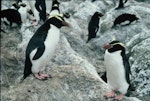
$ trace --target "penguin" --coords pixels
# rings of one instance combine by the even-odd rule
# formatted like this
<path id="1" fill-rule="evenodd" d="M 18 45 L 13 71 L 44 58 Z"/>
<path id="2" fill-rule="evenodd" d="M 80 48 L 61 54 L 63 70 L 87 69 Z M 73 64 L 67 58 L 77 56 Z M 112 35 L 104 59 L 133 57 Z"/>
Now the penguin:
<path id="1" fill-rule="evenodd" d="M 14 6 L 16 10 L 17 9 L 21 16 L 22 23 L 26 22 L 27 18 L 27 12 L 28 12 L 26 4 L 19 0 L 20 1 L 15 2 L 17 3 L 12 4 L 13 6 L 13 8 Z"/>
<path id="2" fill-rule="evenodd" d="M 46 21 L 41 27 L 39 27 L 33 36 L 30 40 L 27 46 L 26 51 L 26 57 L 25 62 L 24 75 L 22 79 L 21 78 L 21 82 L 27 77 L 31 74 L 34 74 L 35 77 L 40 80 L 44 80 L 50 77 L 52 77 L 51 76 L 47 74 L 43 74 L 41 73 L 45 68 L 46 65 L 48 61 L 52 56 L 54 53 L 59 41 L 60 33 L 60 28 L 63 26 L 69 26 L 69 25 L 64 19 L 62 16 L 56 15 L 57 16 L 53 16 Z"/>
<path id="3" fill-rule="evenodd" d="M 88 35 L 87 44 L 91 39 L 96 37 L 96 33 L 98 32 L 99 28 L 99 23 L 100 17 L 101 17 L 104 15 L 98 12 L 95 12 L 90 21 L 88 25 Z"/>
<path id="4" fill-rule="evenodd" d="M 60 4 L 57 0 L 53 0 L 52 4 L 51 13 L 50 11 L 50 16 L 56 15 L 60 14 L 59 4 Z"/>
<path id="5" fill-rule="evenodd" d="M 59 7 L 60 3 L 56 0 L 53 0 L 52 4 L 51 13 L 50 11 L 50 16 L 51 16 L 55 15 L 60 14 L 60 10 Z M 69 17 L 70 19 L 70 15 L 67 11 L 66 13 L 63 13 L 63 16 L 68 19 Z"/>
<path id="6" fill-rule="evenodd" d="M 127 22 L 125 21 L 129 21 L 125 24 L 123 25 L 128 25 L 135 21 L 139 19 L 140 18 L 135 17 L 137 16 L 133 14 L 123 13 L 125 14 L 120 15 L 116 18 L 112 27 L 112 28 L 116 26 L 117 24 L 121 24 Z"/>
<path id="7" fill-rule="evenodd" d="M 117 8 L 116 9 L 124 8 L 124 4 L 129 0 L 125 0 L 123 3 L 123 0 L 119 0 L 119 4 Z"/>
<path id="8" fill-rule="evenodd" d="M 42 19 L 45 23 L 46 17 L 46 5 L 45 0 L 35 0 L 36 2 L 35 3 L 35 7 L 39 13 L 40 17 L 40 19 Z"/>
<path id="9" fill-rule="evenodd" d="M 32 24 L 33 26 L 37 26 L 39 24 L 40 18 L 39 13 L 35 7 L 35 5 L 36 1 L 34 0 L 28 0 L 27 3 L 28 3 L 30 8 L 34 15 L 35 19 L 35 20 Z M 33 18 L 32 17 L 32 19 L 33 19 Z"/>
<path id="10" fill-rule="evenodd" d="M 130 76 L 131 72 L 130 70 L 130 66 L 129 62 L 125 53 L 125 45 L 119 41 L 118 40 L 114 40 L 108 44 L 106 44 L 102 47 L 105 49 L 106 49 L 104 57 L 104 63 L 106 67 L 106 72 L 107 82 L 110 87 L 112 91 L 106 94 L 105 95 L 106 98 L 109 98 L 114 97 L 114 99 L 119 100 L 121 100 L 123 96 L 127 94 L 128 92 L 127 93 L 130 83 Z M 119 95 L 115 95 L 115 91 L 119 91 L 120 93 Z"/>
<path id="11" fill-rule="evenodd" d="M 8 25 L 11 27 L 13 23 L 15 23 L 20 27 L 21 27 L 22 21 L 21 20 L 21 16 L 19 12 L 17 10 L 13 9 L 4 9 L 6 10 L 2 10 L 0 13 L 1 13 L 1 18 L 5 20 L 5 19 L 10 23 Z M 7 24 L 7 23 L 6 22 L 6 24 Z"/>

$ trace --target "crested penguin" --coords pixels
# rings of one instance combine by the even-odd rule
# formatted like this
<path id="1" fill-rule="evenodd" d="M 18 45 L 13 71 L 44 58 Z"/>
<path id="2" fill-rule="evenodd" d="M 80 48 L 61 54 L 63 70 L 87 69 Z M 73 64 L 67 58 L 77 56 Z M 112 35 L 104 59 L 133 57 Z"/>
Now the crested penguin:
<path id="1" fill-rule="evenodd" d="M 50 11 L 50 16 L 51 16 L 55 15 L 60 14 L 59 5 L 60 4 L 57 0 L 53 0 L 52 4 L 51 13 Z"/>
<path id="2" fill-rule="evenodd" d="M 99 12 L 95 12 L 90 21 L 88 27 L 88 38 L 87 43 L 93 38 L 95 38 L 97 33 L 99 29 L 99 23 L 100 17 L 104 16 L 100 13 Z"/>
<path id="3" fill-rule="evenodd" d="M 47 75 L 49 74 L 44 74 L 40 73 L 45 69 L 45 67 L 48 61 L 52 56 L 54 53 L 59 41 L 60 33 L 60 28 L 63 26 L 68 26 L 69 24 L 64 20 L 63 16 L 59 15 L 54 15 L 56 16 L 51 16 L 41 27 L 40 26 L 30 40 L 27 46 L 26 51 L 26 57 L 25 62 L 24 75 L 22 79 L 20 80 L 22 81 L 31 74 L 34 74 L 35 77 L 41 80 L 44 80 L 51 76 Z"/>
<path id="4" fill-rule="evenodd" d="M 114 20 L 114 23 L 112 27 L 112 28 L 119 24 L 120 25 L 128 25 L 135 21 L 136 21 L 140 18 L 136 17 L 136 15 L 132 14 L 125 13 L 120 15 Z"/>
<path id="5" fill-rule="evenodd" d="M 124 95 L 126 95 L 130 84 L 130 77 L 129 75 L 131 74 L 130 67 L 127 57 L 125 53 L 125 45 L 119 41 L 115 40 L 114 40 L 108 44 L 106 44 L 102 47 L 105 49 L 106 49 L 104 57 L 104 63 L 106 67 L 106 72 L 107 82 L 111 89 L 111 92 L 110 92 L 106 94 L 105 93 L 105 97 L 109 98 L 114 97 L 114 99 L 119 100 L 121 100 Z M 120 93 L 119 95 L 115 95 L 115 91 L 119 91 Z"/>

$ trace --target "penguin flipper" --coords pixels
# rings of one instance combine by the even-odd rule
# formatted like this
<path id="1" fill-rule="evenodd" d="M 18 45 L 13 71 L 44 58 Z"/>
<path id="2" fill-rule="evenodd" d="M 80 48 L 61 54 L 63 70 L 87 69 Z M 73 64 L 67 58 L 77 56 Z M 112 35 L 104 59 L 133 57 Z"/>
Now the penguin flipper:
<path id="1" fill-rule="evenodd" d="M 105 71 L 104 74 L 101 76 L 102 80 L 106 82 L 107 84 L 107 76 Z"/>
<path id="2" fill-rule="evenodd" d="M 127 55 L 123 56 L 124 62 L 123 62 L 125 69 L 126 79 L 129 84 L 130 84 L 130 79 L 129 74 L 131 74 L 130 65 L 128 60 L 126 56 Z"/>
<path id="3" fill-rule="evenodd" d="M 33 60 L 35 60 L 41 57 L 43 54 L 45 50 L 45 46 L 44 43 L 39 47 L 38 46 L 37 51 L 33 58 Z"/>

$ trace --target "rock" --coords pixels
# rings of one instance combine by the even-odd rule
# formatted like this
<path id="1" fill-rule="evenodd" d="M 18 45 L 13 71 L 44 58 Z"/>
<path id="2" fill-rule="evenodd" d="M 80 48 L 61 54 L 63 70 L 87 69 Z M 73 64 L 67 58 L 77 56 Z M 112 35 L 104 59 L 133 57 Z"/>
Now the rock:
<path id="1" fill-rule="evenodd" d="M 7 91 L 2 89 L 2 94 L 1 92 L 2 97 L 1 100 L 5 101 L 9 100 L 20 101 L 63 101 L 72 101 L 70 100 L 77 101 L 107 101 L 103 96 L 106 90 L 108 90 L 107 86 L 100 78 L 96 77 L 89 73 L 85 72 L 87 70 L 82 69 L 82 68 L 80 65 L 76 66 L 66 65 L 62 65 L 64 66 L 57 67 L 53 67 L 49 73 L 51 74 L 53 78 L 45 81 L 40 81 L 32 77 L 27 78 L 23 83 L 17 83 L 16 85 L 9 87 L 9 91 L 8 89 Z M 122 101 L 141 101 L 139 100 L 131 97 L 131 98 L 124 97 Z"/>
<path id="2" fill-rule="evenodd" d="M 140 101 L 137 97 L 145 101 L 149 101 L 149 97 L 150 91 L 149 87 L 150 85 L 149 78 L 150 74 L 149 67 L 150 60 L 149 56 L 150 48 L 150 30 L 149 32 L 150 24 L 149 13 L 150 10 L 149 5 L 144 2 L 140 3 L 133 0 L 129 2 L 127 7 L 123 9 L 118 10 L 114 10 L 116 5 L 114 0 L 110 1 L 102 0 L 98 0 L 92 3 L 91 0 L 83 0 L 79 1 L 73 0 L 61 0 L 60 7 L 62 12 L 69 12 L 72 16 L 66 21 L 71 24 L 71 28 L 61 28 L 61 35 L 59 44 L 53 57 L 49 61 L 46 70 L 43 72 L 47 72 L 52 75 L 53 78 L 45 81 L 40 81 L 34 78 L 32 75 L 25 79 L 23 83 L 19 83 L 20 79 L 23 74 L 26 47 L 30 39 L 40 25 L 35 27 L 31 26 L 29 21 L 23 24 L 21 29 L 17 28 L 8 28 L 2 22 L 2 28 L 6 30 L 7 33 L 1 33 L 1 87 L 1 100 L 4 101 L 109 101 L 106 99 L 104 99 L 103 95 L 110 90 L 107 85 L 100 77 L 105 71 L 105 67 L 103 63 L 104 51 L 105 51 L 102 47 L 104 43 L 110 42 L 113 36 L 114 36 L 125 44 L 131 67 L 132 74 L 131 77 L 131 83 L 136 87 L 136 91 L 131 92 L 131 97 L 124 97 L 122 101 Z M 96 11 L 104 12 L 104 16 L 100 20 L 100 28 L 98 33 L 97 38 L 92 39 L 88 44 L 86 42 L 88 33 L 87 28 L 91 15 Z M 132 13 L 136 15 L 140 18 L 139 21 L 133 23 L 127 26 L 116 26 L 115 28 L 111 28 L 116 17 L 123 13 Z M 6 0 L 3 5 L 10 6 L 11 2 L 6 2 Z"/>

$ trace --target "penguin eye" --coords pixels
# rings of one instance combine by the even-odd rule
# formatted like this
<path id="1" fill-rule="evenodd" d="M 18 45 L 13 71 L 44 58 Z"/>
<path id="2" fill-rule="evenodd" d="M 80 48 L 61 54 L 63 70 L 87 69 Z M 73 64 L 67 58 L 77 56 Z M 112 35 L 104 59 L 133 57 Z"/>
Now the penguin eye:
<path id="1" fill-rule="evenodd" d="M 111 49 L 114 45 L 112 44 L 110 44 Z"/>

